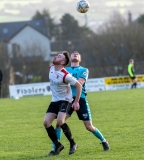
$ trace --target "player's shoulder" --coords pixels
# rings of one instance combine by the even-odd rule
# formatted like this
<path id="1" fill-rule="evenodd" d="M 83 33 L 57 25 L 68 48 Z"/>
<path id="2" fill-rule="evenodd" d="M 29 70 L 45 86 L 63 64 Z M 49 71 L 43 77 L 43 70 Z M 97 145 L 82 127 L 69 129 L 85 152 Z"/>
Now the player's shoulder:
<path id="1" fill-rule="evenodd" d="M 88 68 L 81 66 L 77 66 L 79 67 L 66 67 L 66 70 L 69 72 L 73 71 L 73 69 L 80 72 L 85 72 L 83 71 L 88 72 L 89 71 Z"/>
<path id="2" fill-rule="evenodd" d="M 64 75 L 65 76 L 69 74 L 69 72 L 64 68 L 63 67 L 60 71 L 60 73 Z"/>
<path id="3" fill-rule="evenodd" d="M 81 66 L 78 68 L 82 71 L 88 71 L 88 68 Z"/>
<path id="4" fill-rule="evenodd" d="M 71 69 L 71 67 L 66 67 L 65 69 L 68 71 L 72 70 Z"/>
<path id="5" fill-rule="evenodd" d="M 79 76 L 83 78 L 84 78 L 88 77 L 89 71 L 86 67 L 84 67 L 80 66 L 79 69 Z"/>
<path id="6" fill-rule="evenodd" d="M 54 65 L 51 65 L 49 68 L 50 71 L 54 70 Z"/>

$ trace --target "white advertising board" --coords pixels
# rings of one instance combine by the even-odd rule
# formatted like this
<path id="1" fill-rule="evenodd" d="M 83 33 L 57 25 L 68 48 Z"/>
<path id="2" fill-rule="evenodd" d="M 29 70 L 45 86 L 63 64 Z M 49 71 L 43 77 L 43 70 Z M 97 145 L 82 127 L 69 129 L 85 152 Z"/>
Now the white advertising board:
<path id="1" fill-rule="evenodd" d="M 10 85 L 9 87 L 10 97 L 13 98 L 21 97 L 26 96 L 43 95 L 51 95 L 50 87 L 50 83 L 48 82 L 44 82 L 46 83 L 36 83 L 30 84 L 14 85 Z M 104 78 L 96 78 L 94 79 L 88 79 L 86 83 L 86 91 L 89 92 L 97 91 L 101 91 L 105 90 Z"/>
<path id="2" fill-rule="evenodd" d="M 39 95 L 51 95 L 50 87 L 50 83 L 48 82 L 44 82 L 46 83 L 35 83 L 31 84 L 15 85 L 10 85 L 9 88 L 10 96 L 11 98 L 20 97 L 26 96 Z"/>
<path id="3" fill-rule="evenodd" d="M 114 77 L 98 78 L 88 79 L 86 83 L 86 92 L 102 91 L 107 90 L 116 90 L 125 89 L 129 89 L 131 88 L 132 80 L 127 76 L 124 76 L 120 77 Z M 50 84 L 49 82 L 46 82 L 42 83 L 27 84 L 19 85 L 10 85 L 9 88 L 10 96 L 11 98 L 27 96 L 40 95 L 50 95 L 52 94 L 50 90 Z M 144 88 L 144 77 L 143 75 L 139 75 L 137 76 L 136 76 L 138 80 L 137 88 Z"/>
<path id="4" fill-rule="evenodd" d="M 102 91 L 106 89 L 105 88 L 104 78 L 96 78 L 92 79 L 88 79 L 86 83 L 86 92 Z"/>

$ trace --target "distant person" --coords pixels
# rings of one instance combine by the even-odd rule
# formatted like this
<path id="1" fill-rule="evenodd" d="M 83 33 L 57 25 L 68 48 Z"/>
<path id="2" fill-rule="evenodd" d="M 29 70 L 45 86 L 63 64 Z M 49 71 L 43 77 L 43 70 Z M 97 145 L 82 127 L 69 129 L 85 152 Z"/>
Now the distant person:
<path id="1" fill-rule="evenodd" d="M 1 87 L 2 89 L 1 85 L 3 85 L 1 83 L 3 79 L 3 74 L 1 68 L 0 70 L 0 98 L 2 96 L 1 93 Z"/>
<path id="2" fill-rule="evenodd" d="M 3 74 L 1 68 L 0 70 L 0 82 L 2 82 L 3 78 Z"/>
<path id="3" fill-rule="evenodd" d="M 136 88 L 137 84 L 137 80 L 135 74 L 134 65 L 134 61 L 135 60 L 131 59 L 129 61 L 128 69 L 128 73 L 130 77 L 132 80 L 133 84 L 131 85 L 131 89 L 134 88 Z"/>

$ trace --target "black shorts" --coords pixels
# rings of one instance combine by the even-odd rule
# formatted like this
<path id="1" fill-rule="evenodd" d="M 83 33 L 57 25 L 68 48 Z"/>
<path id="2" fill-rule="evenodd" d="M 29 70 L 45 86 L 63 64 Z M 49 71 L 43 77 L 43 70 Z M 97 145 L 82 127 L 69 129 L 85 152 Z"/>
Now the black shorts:
<path id="1" fill-rule="evenodd" d="M 57 115 L 58 115 L 59 112 L 62 112 L 67 113 L 72 104 L 73 103 L 69 103 L 68 101 L 59 101 L 55 102 L 51 102 L 46 112 L 47 113 L 53 113 Z"/>
<path id="2" fill-rule="evenodd" d="M 135 74 L 134 76 L 130 76 L 130 77 L 133 81 L 136 77 Z"/>
<path id="3" fill-rule="evenodd" d="M 77 112 L 76 110 L 77 115 L 79 118 L 79 120 L 87 121 L 92 120 L 91 114 L 90 107 L 87 100 L 84 98 L 80 98 L 79 102 L 80 108 Z M 74 110 L 73 108 L 70 108 L 68 112 L 69 115 L 71 116 Z"/>

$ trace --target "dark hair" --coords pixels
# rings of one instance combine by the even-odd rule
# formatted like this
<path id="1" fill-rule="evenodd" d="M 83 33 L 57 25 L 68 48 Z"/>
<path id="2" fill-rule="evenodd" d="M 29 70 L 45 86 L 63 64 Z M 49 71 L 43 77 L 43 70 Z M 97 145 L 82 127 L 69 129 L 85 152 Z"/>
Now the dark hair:
<path id="1" fill-rule="evenodd" d="M 65 57 L 65 65 L 63 66 L 65 66 L 69 63 L 70 59 L 69 56 L 69 52 L 65 51 L 62 53 Z"/>

